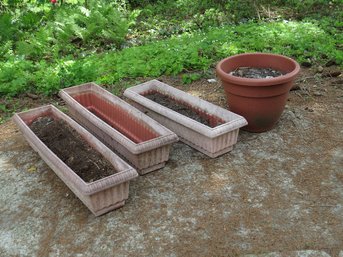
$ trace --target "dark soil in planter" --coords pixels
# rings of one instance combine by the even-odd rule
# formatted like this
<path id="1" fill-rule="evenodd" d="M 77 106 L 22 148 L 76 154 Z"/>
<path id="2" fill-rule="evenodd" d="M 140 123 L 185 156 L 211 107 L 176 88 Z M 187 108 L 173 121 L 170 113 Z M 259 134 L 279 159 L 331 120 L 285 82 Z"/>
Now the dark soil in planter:
<path id="1" fill-rule="evenodd" d="M 102 155 L 97 152 L 73 129 L 61 120 L 55 120 L 47 116 L 45 117 L 41 117 L 35 120 L 30 126 L 33 132 L 65 163 L 78 175 L 86 182 L 92 182 L 108 176 L 113 175 L 116 171 L 111 163 L 105 159 Z"/>
<path id="2" fill-rule="evenodd" d="M 263 68 L 245 67 L 240 67 L 235 70 L 228 73 L 234 76 L 248 78 L 260 79 L 265 78 L 271 78 L 278 77 L 284 75 L 282 72 L 271 68 Z"/>
<path id="3" fill-rule="evenodd" d="M 176 100 L 170 97 L 155 91 L 152 92 L 148 92 L 147 94 L 144 94 L 145 97 L 172 110 L 177 112 L 199 122 L 212 128 L 221 125 L 225 123 L 226 122 L 212 115 L 207 114 L 204 112 L 199 111 L 187 104 Z"/>

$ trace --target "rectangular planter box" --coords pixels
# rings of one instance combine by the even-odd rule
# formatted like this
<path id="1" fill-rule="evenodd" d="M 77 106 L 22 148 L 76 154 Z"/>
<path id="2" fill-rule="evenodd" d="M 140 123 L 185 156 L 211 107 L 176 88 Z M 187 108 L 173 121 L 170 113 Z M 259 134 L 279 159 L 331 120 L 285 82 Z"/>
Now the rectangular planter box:
<path id="1" fill-rule="evenodd" d="M 56 108 L 51 105 L 48 105 L 20 113 L 15 114 L 13 119 L 31 146 L 57 175 L 92 212 L 96 217 L 124 205 L 129 193 L 129 180 L 138 176 L 138 173 L 86 130 L 69 117 L 61 112 Z M 79 134 L 94 150 L 99 152 L 103 157 L 109 161 L 118 172 L 110 176 L 88 183 L 83 180 L 68 166 L 51 151 L 36 135 L 29 126 L 36 118 L 47 116 L 57 120 L 63 120 Z"/>
<path id="2" fill-rule="evenodd" d="M 59 94 L 66 103 L 73 118 L 97 137 L 110 148 L 128 161 L 141 175 L 163 167 L 169 158 L 170 147 L 172 143 L 178 141 L 177 135 L 127 103 L 94 83 L 89 83 L 72 87 L 61 90 Z"/>
<path id="3" fill-rule="evenodd" d="M 180 138 L 180 140 L 203 153 L 213 158 L 232 150 L 233 146 L 237 141 L 239 128 L 247 125 L 247 121 L 243 117 L 196 97 L 156 80 L 153 80 L 127 89 L 124 93 L 125 96 L 132 100 L 135 106 L 151 117 L 177 134 Z M 186 105 L 200 115 L 209 119 L 211 123 L 216 124 L 218 120 L 225 123 L 213 128 L 212 128 L 201 123 L 176 112 L 149 99 L 143 96 L 156 91 L 169 97 L 176 101 Z"/>

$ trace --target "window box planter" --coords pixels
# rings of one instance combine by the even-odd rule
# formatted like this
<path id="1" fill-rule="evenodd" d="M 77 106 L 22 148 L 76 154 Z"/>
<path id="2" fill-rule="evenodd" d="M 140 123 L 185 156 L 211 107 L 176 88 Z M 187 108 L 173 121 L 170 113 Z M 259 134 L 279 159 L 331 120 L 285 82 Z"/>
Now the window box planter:
<path id="1" fill-rule="evenodd" d="M 132 100 L 134 105 L 151 117 L 177 134 L 180 138 L 180 140 L 203 153 L 213 158 L 232 150 L 233 146 L 237 141 L 239 128 L 247 124 L 246 120 L 242 117 L 236 114 L 196 97 L 156 80 L 153 80 L 127 89 L 124 93 L 125 96 Z M 176 103 L 181 103 L 191 110 L 208 120 L 214 127 L 208 126 L 157 103 L 145 97 L 152 92 L 157 92 L 166 96 Z M 215 126 L 220 121 L 221 125 Z"/>
<path id="2" fill-rule="evenodd" d="M 129 193 L 129 181 L 138 176 L 136 171 L 116 155 L 96 138 L 70 118 L 51 105 L 50 105 L 15 114 L 13 119 L 30 145 L 41 157 L 58 176 L 91 211 L 96 217 L 124 205 Z M 95 181 L 87 183 L 82 179 L 52 151 L 47 147 L 29 127 L 33 121 L 40 117 L 46 116 L 50 117 L 56 120 L 62 120 L 79 134 L 83 140 L 89 144 L 92 148 L 103 156 L 103 158 L 110 162 L 117 173 Z"/>
<path id="3" fill-rule="evenodd" d="M 166 162 L 169 158 L 170 147 L 172 143 L 178 141 L 177 135 L 161 125 L 124 101 L 110 93 L 94 83 L 85 84 L 64 89 L 60 91 L 60 96 L 66 103 L 70 111 L 70 115 L 78 122 L 86 128 L 110 148 L 128 161 L 142 175 L 147 173 L 164 167 Z"/>

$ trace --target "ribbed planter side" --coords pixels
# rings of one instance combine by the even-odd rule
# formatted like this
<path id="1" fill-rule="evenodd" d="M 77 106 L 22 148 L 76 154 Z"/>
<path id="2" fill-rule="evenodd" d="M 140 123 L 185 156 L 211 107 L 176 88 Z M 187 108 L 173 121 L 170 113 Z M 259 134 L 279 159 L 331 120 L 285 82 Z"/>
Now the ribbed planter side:
<path id="1" fill-rule="evenodd" d="M 217 106 L 172 87 L 156 80 L 153 80 L 128 89 L 123 94 L 132 100 L 132 104 L 145 113 L 177 134 L 183 142 L 213 158 L 232 150 L 233 146 L 237 141 L 239 128 L 247 124 L 246 120 L 242 117 Z M 225 123 L 213 128 L 207 126 L 176 112 L 146 98 L 144 95 L 152 91 L 156 91 L 169 96 L 177 101 L 184 103 L 200 113 L 208 115 L 215 122 L 222 119 Z"/>
<path id="2" fill-rule="evenodd" d="M 129 180 L 138 176 L 137 172 L 87 131 L 70 118 L 51 105 L 41 107 L 24 112 L 15 114 L 13 119 L 30 145 L 56 174 L 91 211 L 94 215 L 98 216 L 120 207 L 124 205 L 129 193 Z M 49 149 L 34 133 L 28 126 L 36 119 L 44 116 L 48 116 L 65 121 L 71 127 L 92 147 L 111 163 L 118 172 L 105 178 L 89 183 L 84 181 Z"/>
<path id="3" fill-rule="evenodd" d="M 103 191 L 104 192 L 97 193 L 90 195 L 88 199 L 84 199 L 87 200 L 89 199 L 89 205 L 95 210 L 97 210 L 95 214 L 97 216 L 101 215 L 109 211 L 114 208 L 118 208 L 124 205 L 126 201 L 122 200 L 128 198 L 129 190 L 129 182 L 124 182 L 115 187 L 110 188 Z M 115 197 L 115 201 L 113 200 Z M 115 202 L 114 204 L 112 203 Z"/>
<path id="4" fill-rule="evenodd" d="M 135 167 L 141 175 L 158 169 L 164 167 L 167 160 L 169 159 L 170 145 L 178 140 L 176 134 L 162 126 L 152 119 L 117 97 L 93 83 L 89 83 L 65 89 L 60 91 L 60 96 L 67 103 L 71 116 L 86 128 L 111 149 L 117 153 Z"/>

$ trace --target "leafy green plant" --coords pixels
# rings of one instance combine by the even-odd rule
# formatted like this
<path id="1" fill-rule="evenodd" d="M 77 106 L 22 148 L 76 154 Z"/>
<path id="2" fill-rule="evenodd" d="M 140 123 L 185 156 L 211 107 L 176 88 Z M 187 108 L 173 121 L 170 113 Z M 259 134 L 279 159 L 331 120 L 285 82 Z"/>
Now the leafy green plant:
<path id="1" fill-rule="evenodd" d="M 5 112 L 7 111 L 6 105 L 2 104 L 0 104 L 0 111 Z"/>
<path id="2" fill-rule="evenodd" d="M 33 66 L 31 62 L 23 60 L 15 60 L 13 59 L 6 62 L 0 63 L 0 95 L 8 95 L 13 96 L 26 90 L 30 87 L 32 79 L 32 74 Z"/>
<path id="3" fill-rule="evenodd" d="M 188 84 L 192 83 L 192 82 L 197 80 L 201 78 L 202 77 L 201 74 L 196 73 L 192 73 L 190 74 L 186 74 L 182 75 L 182 80 L 183 84 Z"/>
<path id="4" fill-rule="evenodd" d="M 12 55 L 19 55 L 29 60 L 38 61 L 42 58 L 47 60 L 65 57 L 69 55 L 77 56 L 93 53 L 99 49 L 106 50 L 120 49 L 125 41 L 129 27 L 135 25 L 135 20 L 139 12 L 137 11 L 129 11 L 125 5 L 125 1 L 108 1 L 104 0 L 98 1 L 93 0 L 83 1 L 58 1 L 59 4 L 52 4 L 48 1 L 33 1 L 5 1 L 5 5 L 7 12 L 0 14 L 0 25 L 2 29 L 0 31 L 0 43 L 6 44 L 6 48 L 0 50 L 0 58 L 5 59 L 8 54 L 8 49 L 12 50 Z"/>
<path id="5" fill-rule="evenodd" d="M 157 77 L 163 74 L 174 75 L 184 72 L 196 73 L 206 71 L 222 58 L 238 53 L 258 51 L 278 53 L 292 57 L 301 62 L 310 58 L 323 63 L 330 59 L 334 60 L 339 64 L 343 63 L 342 51 L 337 48 L 339 36 L 333 36 L 324 31 L 316 22 L 262 22 L 256 23 L 252 22 L 235 26 L 229 26 L 221 28 L 214 28 L 210 31 L 176 37 L 140 46 L 123 49 L 122 51 L 113 51 L 77 59 L 69 57 L 58 60 L 53 63 L 43 60 L 35 63 L 21 59 L 14 59 L 10 62 L 0 63 L 0 94 L 7 95 L 14 95 L 30 88 L 47 94 L 56 92 L 60 88 L 89 81 L 96 81 L 102 84 L 113 84 L 123 79 L 132 79 L 140 77 Z M 192 75 L 187 75 L 183 78 L 186 83 L 197 78 Z"/>
<path id="6" fill-rule="evenodd" d="M 185 84 L 197 79 L 197 75 L 211 69 L 217 61 L 224 57 L 239 53 L 257 51 L 280 53 L 294 58 L 300 61 L 311 59 L 315 62 L 322 63 L 332 60 L 341 65 L 343 61 L 342 52 L 342 12 L 337 11 L 342 5 L 341 0 L 331 1 L 318 0 L 294 1 L 273 0 L 251 1 L 228 1 L 216 0 L 194 1 L 187 0 L 169 1 L 156 1 L 146 0 L 144 2 L 120 0 L 113 1 L 103 0 L 65 0 L 52 4 L 47 0 L 14 1 L 2 0 L 0 7 L 2 12 L 0 16 L 0 96 L 12 96 L 28 91 L 50 94 L 55 93 L 61 88 L 89 81 L 95 81 L 107 85 L 112 85 L 122 81 L 132 81 L 138 78 L 157 77 L 164 74 L 169 75 L 183 74 Z M 289 21 L 285 18 L 294 16 L 304 18 L 299 14 L 307 5 L 305 20 Z M 277 13 L 276 18 L 270 18 L 269 11 Z M 114 86 L 113 90 L 118 93 L 121 87 Z M 331 16 L 319 16 L 329 12 Z M 132 6 L 141 8 L 132 10 Z M 317 8 L 320 14 L 313 12 Z"/>

